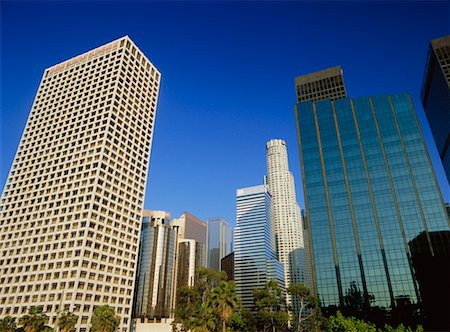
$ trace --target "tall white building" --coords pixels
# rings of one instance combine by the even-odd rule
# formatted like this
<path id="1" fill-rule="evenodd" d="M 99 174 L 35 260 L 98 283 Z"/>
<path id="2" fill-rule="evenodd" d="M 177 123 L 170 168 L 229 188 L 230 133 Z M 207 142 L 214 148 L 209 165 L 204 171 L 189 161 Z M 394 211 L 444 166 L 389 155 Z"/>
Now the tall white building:
<path id="1" fill-rule="evenodd" d="M 254 309 L 253 295 L 252 293 L 253 289 L 263 288 L 268 281 L 272 279 L 276 280 L 284 293 L 285 288 L 284 273 L 283 265 L 277 259 L 274 227 L 271 218 L 271 196 L 265 185 L 261 185 L 247 188 L 238 189 L 236 193 L 236 224 L 234 238 L 234 278 L 236 285 L 236 291 L 242 302 L 243 306 L 250 310 Z"/>
<path id="2" fill-rule="evenodd" d="M 129 331 L 142 213 L 160 80 L 160 73 L 131 40 L 126 36 L 49 68 L 45 70 L 34 101 L 2 195 L 0 221 L 0 318 L 9 315 L 17 318 L 25 314 L 30 306 L 42 306 L 49 317 L 49 325 L 53 327 L 59 310 L 69 310 L 79 316 L 75 331 L 88 331 L 94 307 L 105 304 L 114 307 L 120 319 L 119 331 Z"/>
<path id="3" fill-rule="evenodd" d="M 293 175 L 289 170 L 287 150 L 285 141 L 280 139 L 269 140 L 266 146 L 267 168 L 267 175 L 266 179 L 267 185 L 272 196 L 272 219 L 275 227 L 278 255 L 278 259 L 283 263 L 285 276 L 286 288 L 290 285 L 299 283 L 304 284 L 306 280 L 305 246 L 304 245 L 302 221 L 300 209 L 296 199 L 295 187 Z M 288 293 L 287 300 L 287 304 L 291 305 L 291 299 Z"/>
<path id="4" fill-rule="evenodd" d="M 221 218 L 210 218 L 207 220 L 208 230 L 208 267 L 213 269 L 217 271 L 221 271 L 221 259 L 227 255 L 231 253 L 232 230 L 229 224 L 225 219 Z"/>

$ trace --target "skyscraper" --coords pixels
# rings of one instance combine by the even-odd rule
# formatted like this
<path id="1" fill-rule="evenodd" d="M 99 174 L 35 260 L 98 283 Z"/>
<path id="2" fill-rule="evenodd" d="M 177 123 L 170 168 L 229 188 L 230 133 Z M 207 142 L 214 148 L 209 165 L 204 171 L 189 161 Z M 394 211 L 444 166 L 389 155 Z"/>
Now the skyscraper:
<path id="1" fill-rule="evenodd" d="M 307 217 L 311 232 L 315 279 L 319 298 L 323 307 L 338 306 L 345 309 L 369 313 L 368 306 L 387 311 L 399 308 L 407 302 L 411 308 L 416 306 L 420 297 L 418 286 L 414 275 L 408 243 L 425 230 L 427 244 L 433 253 L 433 244 L 429 239 L 428 232 L 448 230 L 449 225 L 441 195 L 423 137 L 409 95 L 400 94 L 330 100 L 300 102 L 295 106 Z"/>
<path id="2" fill-rule="evenodd" d="M 0 318 L 9 315 L 18 317 L 24 314 L 30 306 L 42 306 L 49 317 L 49 325 L 53 327 L 58 310 L 70 310 L 79 316 L 75 331 L 88 331 L 94 306 L 105 304 L 112 306 L 120 317 L 119 331 L 129 331 L 141 219 L 160 80 L 160 74 L 148 59 L 128 37 L 124 37 L 46 69 L 43 75 L 10 171 L 2 196 L 0 222 Z"/>
<path id="3" fill-rule="evenodd" d="M 431 41 L 426 64 L 421 94 L 422 101 L 431 130 L 447 176 L 447 179 L 450 183 L 450 35 L 445 37 L 437 39 Z"/>
<path id="4" fill-rule="evenodd" d="M 296 200 L 294 178 L 292 174 L 289 170 L 287 150 L 285 141 L 280 139 L 270 140 L 266 145 L 267 169 L 267 176 L 266 178 L 268 189 L 272 196 L 272 221 L 274 225 L 276 237 L 278 255 L 278 259 L 284 266 L 286 288 L 292 284 L 304 284 L 306 279 L 305 250 L 303 236 L 303 228 L 299 205 Z M 289 294 L 286 299 L 288 306 L 292 304 Z"/>
<path id="5" fill-rule="evenodd" d="M 254 306 L 252 291 L 257 288 L 263 288 L 268 281 L 272 279 L 276 280 L 284 292 L 285 287 L 284 278 L 284 270 L 283 265 L 277 259 L 275 239 L 275 232 L 273 224 L 271 220 L 271 196 L 265 185 L 237 189 L 237 206 L 236 225 L 234 237 L 234 274 L 237 294 L 246 308 L 252 310 Z"/>
<path id="6" fill-rule="evenodd" d="M 217 271 L 221 271 L 221 259 L 227 255 L 231 252 L 232 232 L 229 223 L 225 219 L 219 218 L 211 218 L 207 220 L 208 230 L 208 267 L 213 269 Z"/>
<path id="7" fill-rule="evenodd" d="M 198 262 L 199 266 L 206 267 L 207 265 L 207 224 L 198 218 L 194 216 L 188 212 L 184 212 L 178 219 L 174 219 L 171 221 L 171 225 L 180 227 L 178 232 L 179 240 L 186 239 L 192 239 L 197 241 L 197 245 L 199 252 L 200 261 Z"/>
<path id="8" fill-rule="evenodd" d="M 175 261 L 178 235 L 178 231 L 177 227 L 173 228 L 169 226 L 170 220 L 170 214 L 164 211 L 152 211 L 148 210 L 143 212 L 141 235 L 137 271 L 136 290 L 134 295 L 133 318 L 140 318 L 140 321 L 146 321 L 159 320 L 172 317 L 172 311 L 173 309 L 171 301 L 173 295 L 175 271 Z"/>

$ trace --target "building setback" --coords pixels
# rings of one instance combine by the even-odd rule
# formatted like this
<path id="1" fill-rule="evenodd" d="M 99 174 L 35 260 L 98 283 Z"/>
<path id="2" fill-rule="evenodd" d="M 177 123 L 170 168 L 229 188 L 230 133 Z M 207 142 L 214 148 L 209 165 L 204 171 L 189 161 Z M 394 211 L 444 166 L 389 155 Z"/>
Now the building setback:
<path id="1" fill-rule="evenodd" d="M 407 304 L 411 308 L 417 306 L 420 296 L 418 285 L 414 275 L 408 243 L 424 231 L 427 235 L 427 244 L 433 252 L 433 244 L 429 239 L 428 232 L 448 230 L 449 226 L 441 195 L 427 149 L 409 95 L 403 93 L 390 95 L 317 101 L 303 101 L 295 106 L 307 217 L 311 235 L 315 281 L 321 305 L 326 309 L 334 306 L 366 314 L 370 313 L 369 306 L 389 315 L 389 311 Z"/>
<path id="2" fill-rule="evenodd" d="M 221 271 L 221 259 L 227 255 L 231 252 L 232 232 L 231 228 L 229 224 L 225 219 L 219 218 L 211 218 L 207 220 L 208 230 L 208 267 L 213 269 L 217 271 Z"/>
<path id="3" fill-rule="evenodd" d="M 278 259 L 284 266 L 285 280 L 286 288 L 292 284 L 306 284 L 305 248 L 304 244 L 302 220 L 299 206 L 296 200 L 295 186 L 293 174 L 289 170 L 287 149 L 285 140 L 275 139 L 267 142 L 266 146 L 267 168 L 267 175 L 266 179 L 268 189 L 272 197 L 272 221 L 274 225 L 276 237 Z M 286 300 L 288 306 L 293 306 L 294 312 L 298 312 L 297 303 L 293 303 L 288 293 Z"/>
<path id="4" fill-rule="evenodd" d="M 207 224 L 198 218 L 194 216 L 188 212 L 184 212 L 178 219 L 174 219 L 170 222 L 172 226 L 178 226 L 179 230 L 178 234 L 179 236 L 179 240 L 186 239 L 192 239 L 197 241 L 196 247 L 199 247 L 195 250 L 199 250 L 199 266 L 203 267 L 207 267 Z"/>
<path id="5" fill-rule="evenodd" d="M 421 96 L 422 101 L 429 124 L 448 180 L 450 183 L 450 35 L 445 37 L 437 39 L 431 41 L 429 48 L 422 87 Z"/>
<path id="6" fill-rule="evenodd" d="M 173 309 L 171 300 L 173 295 L 175 271 L 175 261 L 178 235 L 178 231 L 177 227 L 173 228 L 169 226 L 170 218 L 170 214 L 164 211 L 150 211 L 148 210 L 143 213 L 139 255 L 137 267 L 137 275 L 132 318 L 138 318 L 142 322 L 158 320 L 173 317 Z"/>
<path id="7" fill-rule="evenodd" d="M 39 86 L 2 195 L 0 222 L 0 318 L 10 315 L 17 318 L 25 314 L 30 306 L 42 306 L 49 318 L 48 325 L 54 326 L 57 313 L 62 310 L 68 310 L 79 316 L 75 330 L 81 332 L 89 329 L 94 306 L 108 304 L 113 307 L 120 318 L 119 331 L 129 331 L 141 221 L 160 79 L 160 74 L 148 59 L 127 36 L 110 43 L 46 69 Z"/>
<path id="8" fill-rule="evenodd" d="M 271 218 L 271 196 L 265 185 L 237 189 L 237 205 L 236 226 L 234 236 L 234 275 L 236 286 L 236 291 L 242 302 L 243 306 L 250 310 L 254 309 L 253 295 L 252 293 L 253 289 L 263 288 L 269 280 L 276 280 L 283 291 L 285 290 L 284 275 L 284 270 L 283 266 L 277 259 L 274 227 Z"/>

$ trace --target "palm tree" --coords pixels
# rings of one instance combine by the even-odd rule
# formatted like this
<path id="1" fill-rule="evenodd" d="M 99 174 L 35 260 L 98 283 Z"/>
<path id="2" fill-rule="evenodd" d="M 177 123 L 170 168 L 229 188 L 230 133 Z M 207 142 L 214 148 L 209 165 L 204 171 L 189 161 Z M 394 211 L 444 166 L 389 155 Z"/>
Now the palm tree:
<path id="1" fill-rule="evenodd" d="M 120 323 L 120 319 L 117 315 L 116 317 L 114 308 L 107 305 L 102 305 L 104 306 L 99 306 L 95 308 L 91 322 L 91 332 L 112 332 L 116 331 Z"/>
<path id="2" fill-rule="evenodd" d="M 239 303 L 235 290 L 234 283 L 225 281 L 221 281 L 217 286 L 212 289 L 212 295 L 211 299 L 213 308 L 217 310 L 222 321 L 222 331 L 225 332 L 227 323 L 229 323 L 233 314 Z"/>
<path id="3" fill-rule="evenodd" d="M 69 332 L 73 330 L 78 320 L 78 316 L 73 313 L 67 312 L 64 311 L 59 314 L 57 318 L 57 322 L 56 324 L 58 327 L 60 332 Z"/>
<path id="4" fill-rule="evenodd" d="M 23 316 L 19 320 L 19 324 L 22 325 L 25 332 L 38 332 L 44 328 L 48 318 L 43 312 L 43 308 L 39 306 L 33 306 L 35 307 L 30 307 L 28 311 L 28 315 Z"/>
<path id="5" fill-rule="evenodd" d="M 15 318 L 14 318 L 10 316 L 7 316 L 0 320 L 0 331 L 3 332 L 14 332 L 16 328 Z"/>

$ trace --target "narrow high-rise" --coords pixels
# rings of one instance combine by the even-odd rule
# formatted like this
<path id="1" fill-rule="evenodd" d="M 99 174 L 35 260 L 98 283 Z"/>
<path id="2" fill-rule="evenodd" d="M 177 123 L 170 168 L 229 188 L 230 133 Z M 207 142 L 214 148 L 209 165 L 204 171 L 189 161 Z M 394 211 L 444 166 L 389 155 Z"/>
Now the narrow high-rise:
<path id="1" fill-rule="evenodd" d="M 173 317 L 172 297 L 176 294 L 173 295 L 175 271 L 176 267 L 175 262 L 178 237 L 178 227 L 169 227 L 170 221 L 170 214 L 164 211 L 145 210 L 143 213 L 140 244 L 137 271 L 137 276 L 132 317 L 142 323 L 157 320 L 162 320 Z"/>
<path id="2" fill-rule="evenodd" d="M 437 39 L 431 41 L 429 48 L 421 94 L 422 101 L 427 118 L 447 177 L 448 182 L 450 182 L 450 35 Z"/>
<path id="3" fill-rule="evenodd" d="M 275 230 L 271 218 L 271 196 L 265 185 L 237 189 L 236 226 L 234 236 L 234 275 L 236 286 L 236 291 L 242 302 L 243 306 L 250 310 L 254 309 L 253 295 L 252 290 L 258 288 L 263 288 L 268 281 L 272 279 L 277 281 L 281 289 L 285 291 L 284 271 L 283 264 L 277 260 L 275 237 Z"/>
<path id="4" fill-rule="evenodd" d="M 207 220 L 208 230 L 208 267 L 213 269 L 217 271 L 221 271 L 221 259 L 231 253 L 232 232 L 231 228 L 229 224 L 225 219 L 221 218 L 211 218 Z"/>
<path id="5" fill-rule="evenodd" d="M 266 146 L 267 168 L 267 175 L 266 180 L 268 189 L 272 196 L 272 220 L 275 230 L 278 255 L 278 259 L 284 266 L 286 288 L 292 284 L 306 284 L 306 278 L 305 251 L 303 236 L 303 229 L 300 209 L 296 199 L 295 187 L 293 174 L 289 170 L 287 149 L 285 141 L 280 139 L 275 139 L 267 142 Z M 292 305 L 291 299 L 288 293 L 287 300 L 287 306 Z M 294 312 L 297 310 L 294 303 Z"/>
<path id="6" fill-rule="evenodd" d="M 120 318 L 119 332 L 128 332 L 130 323 L 142 213 L 160 80 L 160 74 L 144 54 L 128 37 L 124 37 L 51 67 L 45 70 L 34 101 L 2 195 L 0 221 L 0 318 L 9 315 L 17 318 L 25 314 L 30 306 L 42 306 L 49 318 L 48 325 L 55 326 L 56 314 L 62 310 L 74 312 L 79 317 L 75 328 L 77 332 L 89 331 L 94 306 L 107 304 L 113 307 Z"/>
<path id="7" fill-rule="evenodd" d="M 330 99 L 317 101 L 313 98 L 297 103 L 295 108 L 305 197 L 307 228 L 312 241 L 313 271 L 317 293 L 324 311 L 338 307 L 347 314 L 363 316 L 373 320 L 380 319 L 380 312 L 385 314 L 380 323 L 403 316 L 414 319 L 421 296 L 411 259 L 411 251 L 407 244 L 421 234 L 432 256 L 436 248 L 430 238 L 431 232 L 448 231 L 449 224 L 441 195 L 425 142 L 409 95 L 405 93 L 367 97 L 334 99 L 334 92 L 329 90 L 320 95 Z"/>

